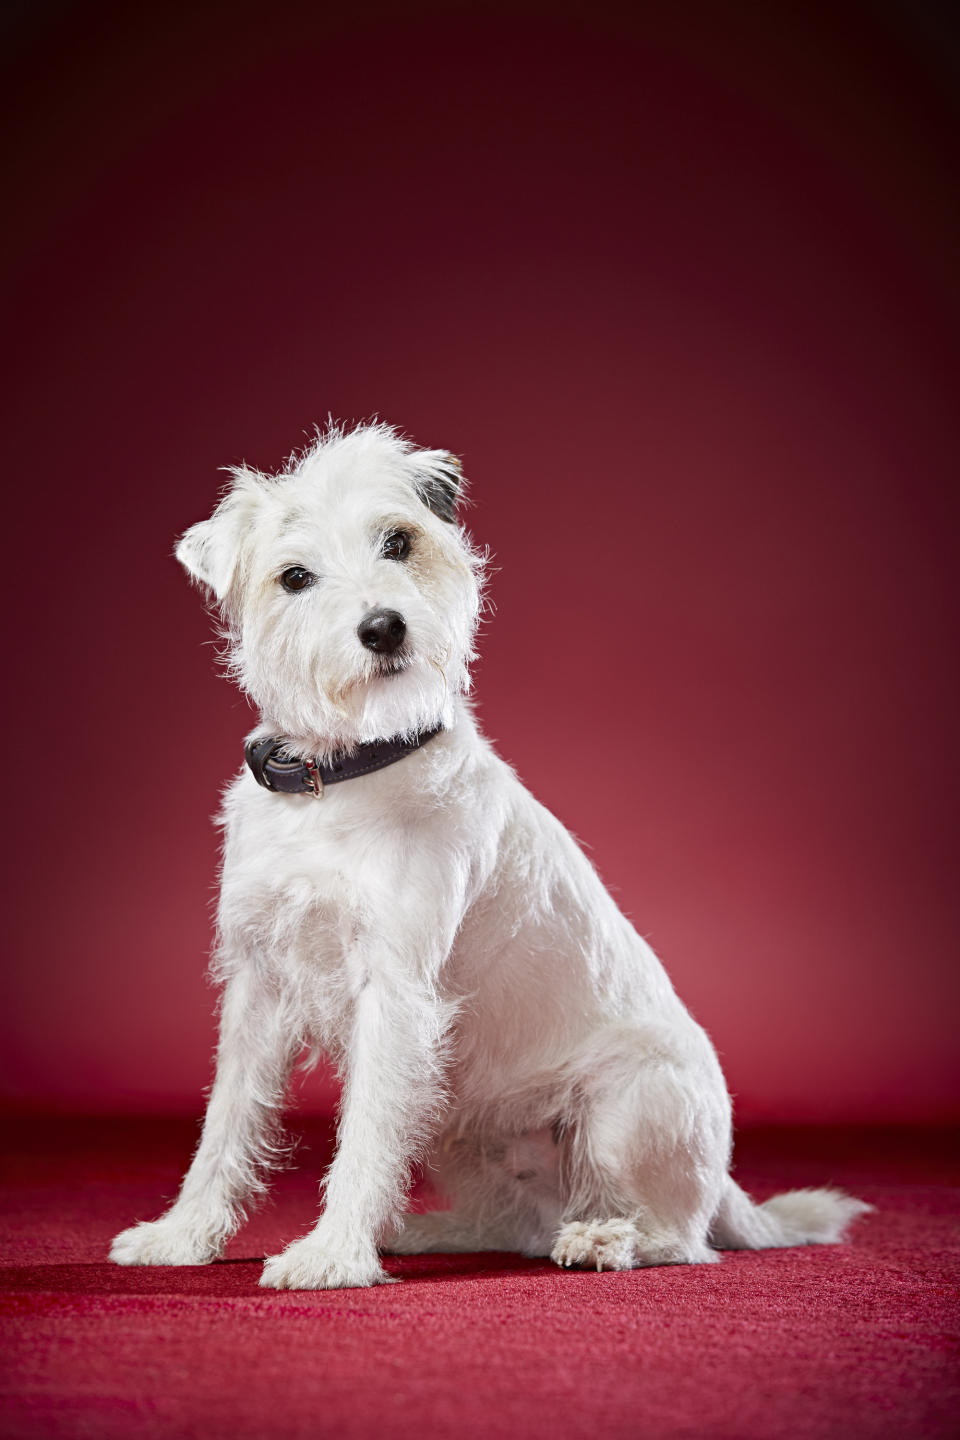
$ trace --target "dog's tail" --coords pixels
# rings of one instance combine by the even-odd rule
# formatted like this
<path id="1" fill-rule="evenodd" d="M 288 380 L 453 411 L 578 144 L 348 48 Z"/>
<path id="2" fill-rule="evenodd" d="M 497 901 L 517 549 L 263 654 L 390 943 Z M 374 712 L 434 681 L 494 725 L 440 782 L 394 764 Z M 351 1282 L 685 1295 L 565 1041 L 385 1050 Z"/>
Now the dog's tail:
<path id="1" fill-rule="evenodd" d="M 873 1210 L 873 1206 L 834 1188 L 802 1189 L 780 1194 L 758 1205 L 728 1175 L 719 1207 L 710 1227 L 709 1241 L 716 1249 L 761 1249 L 810 1244 L 828 1244 L 840 1241 L 851 1223 L 858 1217 Z"/>

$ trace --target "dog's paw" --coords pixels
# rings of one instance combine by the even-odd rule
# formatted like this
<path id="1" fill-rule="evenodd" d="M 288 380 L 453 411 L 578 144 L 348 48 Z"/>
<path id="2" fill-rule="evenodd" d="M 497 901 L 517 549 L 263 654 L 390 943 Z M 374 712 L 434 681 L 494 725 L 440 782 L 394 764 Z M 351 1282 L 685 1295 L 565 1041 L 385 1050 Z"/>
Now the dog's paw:
<path id="1" fill-rule="evenodd" d="M 558 1265 L 590 1267 L 598 1270 L 624 1270 L 643 1267 L 678 1264 L 710 1264 L 719 1262 L 719 1254 L 704 1243 L 697 1243 L 676 1230 L 648 1224 L 638 1225 L 634 1220 L 614 1219 L 567 1223 L 558 1233 L 550 1256 Z"/>
<path id="2" fill-rule="evenodd" d="M 153 1222 L 142 1222 L 118 1234 L 112 1242 L 109 1259 L 121 1265 L 153 1265 L 188 1266 L 205 1264 L 218 1257 L 219 1248 L 194 1230 L 162 1218 Z"/>
<path id="3" fill-rule="evenodd" d="M 375 1249 L 359 1251 L 333 1246 L 316 1236 L 310 1235 L 289 1245 L 281 1254 L 267 1258 L 259 1283 L 264 1287 L 280 1289 L 331 1289 L 364 1287 L 393 1282 L 380 1265 Z"/>
<path id="4" fill-rule="evenodd" d="M 637 1252 L 637 1229 L 629 1220 L 610 1220 L 608 1221 L 572 1222 L 564 1226 L 557 1236 L 551 1255 L 554 1262 L 563 1267 L 581 1266 L 603 1270 L 621 1270 L 634 1268 L 640 1261 Z"/>

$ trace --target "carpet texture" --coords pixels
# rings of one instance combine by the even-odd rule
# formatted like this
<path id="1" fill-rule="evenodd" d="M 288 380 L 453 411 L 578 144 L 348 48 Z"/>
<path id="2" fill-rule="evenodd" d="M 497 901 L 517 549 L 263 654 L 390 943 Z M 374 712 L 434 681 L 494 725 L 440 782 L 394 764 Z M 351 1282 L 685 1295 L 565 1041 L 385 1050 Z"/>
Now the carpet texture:
<path id="1" fill-rule="evenodd" d="M 878 1206 L 843 1246 L 726 1255 L 721 1266 L 661 1268 L 625 1273 L 576 1273 L 506 1254 L 390 1259 L 386 1267 L 404 1283 L 367 1290 L 302 1293 L 260 1291 L 258 1258 L 305 1230 L 315 1209 L 315 1177 L 329 1150 L 329 1128 L 310 1129 L 292 1170 L 277 1179 L 274 1200 L 235 1238 L 225 1261 L 208 1267 L 120 1269 L 104 1261 L 110 1236 L 137 1218 L 152 1218 L 174 1192 L 191 1147 L 195 1127 L 182 1121 L 33 1119 L 8 1125 L 4 1183 L 1 1436 L 6 1437 L 225 1437 L 532 1437 L 744 1437 L 941 1437 L 959 1433 L 957 1137 L 939 1132 L 748 1131 L 738 1140 L 737 1178 L 759 1198 L 783 1188 L 834 1181 Z"/>

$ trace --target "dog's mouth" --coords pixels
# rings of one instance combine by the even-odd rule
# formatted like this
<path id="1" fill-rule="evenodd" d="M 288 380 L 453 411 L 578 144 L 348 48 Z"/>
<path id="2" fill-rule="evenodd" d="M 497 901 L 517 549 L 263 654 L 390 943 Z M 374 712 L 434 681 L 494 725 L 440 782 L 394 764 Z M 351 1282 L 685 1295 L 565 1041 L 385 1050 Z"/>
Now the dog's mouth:
<path id="1" fill-rule="evenodd" d="M 374 678 L 388 677 L 399 674 L 406 670 L 411 662 L 407 655 L 396 654 L 391 656 L 378 656 L 375 663 L 374 672 Z"/>

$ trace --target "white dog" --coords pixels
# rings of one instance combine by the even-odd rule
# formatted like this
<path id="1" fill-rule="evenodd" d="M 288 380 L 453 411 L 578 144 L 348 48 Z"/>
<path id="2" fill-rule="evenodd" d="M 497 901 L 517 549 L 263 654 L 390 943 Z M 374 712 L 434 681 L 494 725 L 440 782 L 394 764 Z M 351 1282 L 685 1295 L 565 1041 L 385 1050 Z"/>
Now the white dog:
<path id="1" fill-rule="evenodd" d="M 455 518 L 460 466 L 447 452 L 416 449 L 386 425 L 365 425 L 347 432 L 333 426 L 277 477 L 241 468 L 211 518 L 188 529 L 176 551 L 181 563 L 213 594 L 224 618 L 233 672 L 263 712 L 242 771 L 227 791 L 216 973 L 224 985 L 216 1076 L 198 1149 L 172 1209 L 117 1236 L 110 1255 L 120 1264 L 202 1264 L 218 1256 L 276 1155 L 278 1116 L 292 1065 L 305 1048 L 335 1057 L 345 1081 L 336 1155 L 324 1180 L 324 1211 L 312 1232 L 266 1262 L 261 1284 L 281 1288 L 361 1287 L 387 1280 L 378 1253 L 503 1249 L 601 1269 L 715 1261 L 717 1249 L 835 1242 L 866 1205 L 835 1190 L 798 1191 L 755 1205 L 729 1176 L 732 1114 L 712 1043 L 683 1007 L 656 956 L 618 909 L 573 838 L 526 790 L 478 732 L 465 698 L 480 606 L 482 562 Z M 403 1217 L 411 1164 L 425 1158 L 450 1200 L 451 1209 Z"/>

